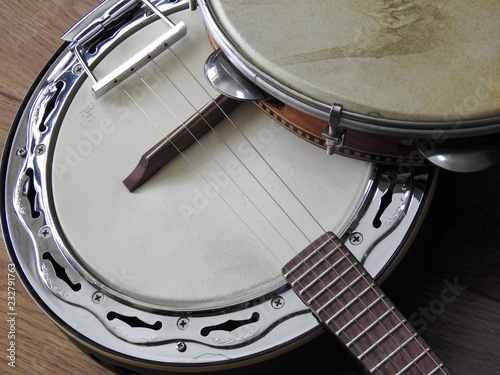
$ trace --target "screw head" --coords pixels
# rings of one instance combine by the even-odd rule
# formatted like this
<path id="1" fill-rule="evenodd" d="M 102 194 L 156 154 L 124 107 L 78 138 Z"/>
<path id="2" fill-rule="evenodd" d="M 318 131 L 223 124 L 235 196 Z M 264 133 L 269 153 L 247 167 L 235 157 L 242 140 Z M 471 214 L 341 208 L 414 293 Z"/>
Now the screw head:
<path id="1" fill-rule="evenodd" d="M 35 153 L 38 155 L 42 155 L 46 150 L 46 146 L 43 144 L 39 144 L 35 149 Z"/>
<path id="2" fill-rule="evenodd" d="M 73 70 L 72 70 L 75 75 L 79 75 L 83 72 L 83 68 L 81 64 L 76 64 L 73 68 Z"/>
<path id="3" fill-rule="evenodd" d="M 181 330 L 185 330 L 189 325 L 190 324 L 190 320 L 187 318 L 179 318 L 177 322 L 177 328 Z"/>
<path id="4" fill-rule="evenodd" d="M 185 352 L 187 348 L 187 346 L 184 342 L 180 341 L 176 344 L 176 347 L 177 351 L 181 352 Z"/>
<path id="5" fill-rule="evenodd" d="M 358 232 L 355 232 L 350 235 L 349 240 L 352 245 L 358 245 L 362 243 L 363 241 L 363 236 L 362 234 Z"/>
<path id="6" fill-rule="evenodd" d="M 38 232 L 39 237 L 40 237 L 43 239 L 47 239 L 51 237 L 51 228 L 48 226 L 44 226 L 40 228 Z"/>
<path id="7" fill-rule="evenodd" d="M 276 296 L 278 297 L 273 298 L 271 302 L 272 307 L 275 309 L 280 309 L 284 306 L 285 302 L 284 298 L 280 296 Z"/>
<path id="8" fill-rule="evenodd" d="M 16 155 L 23 158 L 27 155 L 27 151 L 25 147 L 21 147 L 23 148 L 20 148 L 16 151 Z"/>
<path id="9" fill-rule="evenodd" d="M 101 292 L 95 292 L 92 296 L 92 301 L 96 304 L 101 304 L 104 300 L 104 294 Z"/>

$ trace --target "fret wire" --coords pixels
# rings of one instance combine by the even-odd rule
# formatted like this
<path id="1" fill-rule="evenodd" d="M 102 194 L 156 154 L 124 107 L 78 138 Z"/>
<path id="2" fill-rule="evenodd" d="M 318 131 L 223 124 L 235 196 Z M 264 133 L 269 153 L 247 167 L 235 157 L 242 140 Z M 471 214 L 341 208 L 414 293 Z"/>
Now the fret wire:
<path id="1" fill-rule="evenodd" d="M 336 319 L 337 318 L 345 312 L 347 311 L 347 309 L 357 302 L 362 301 L 361 298 L 362 297 L 371 289 L 367 288 L 362 292 L 358 295 L 357 295 L 339 310 L 336 314 L 329 318 L 326 322 L 326 324 L 330 324 L 332 320 Z M 329 300 L 326 305 L 324 305 L 317 311 L 319 312 L 323 310 L 327 305 L 329 305 L 336 299 L 338 300 L 338 298 L 332 299 Z M 360 275 L 354 281 L 356 282 L 363 277 Z M 344 290 L 340 291 L 340 295 L 344 295 Z"/>
<path id="2" fill-rule="evenodd" d="M 373 322 L 365 329 L 345 345 L 349 347 L 362 336 L 371 329 L 383 319 L 389 315 L 394 309 L 393 306 Z M 368 307 L 358 314 L 355 318 L 345 325 L 339 330 L 335 334 L 340 335 L 347 328 L 355 322 L 356 322 L 358 318 L 365 314 L 368 310 L 380 301 L 380 298 L 371 303 Z"/>
<path id="3" fill-rule="evenodd" d="M 385 299 L 383 301 L 388 308 L 392 313 L 394 317 L 400 321 L 397 326 L 401 327 L 401 322 L 406 322 L 406 319 L 401 320 L 397 314 L 396 310 L 392 309 L 392 306 L 389 305 Z M 403 324 L 403 326 L 409 334 L 413 337 L 417 337 L 419 334 L 413 334 L 406 324 Z M 407 355 L 411 358 L 412 357 L 405 348 L 406 341 L 400 348 L 400 349 L 405 351 Z M 421 349 L 425 350 L 424 346 L 416 339 L 417 344 L 419 345 Z M 385 336 L 388 334 L 393 338 L 395 342 L 399 341 L 394 338 L 389 331 Z M 435 359 L 431 356 L 432 361 L 437 365 L 438 364 Z M 347 256 L 349 255 L 353 256 L 347 248 Z M 368 311 L 376 318 L 372 310 Z M 422 372 L 423 372 L 421 368 L 416 364 L 417 368 Z M 376 346 L 384 352 L 384 350 L 378 345 Z M 388 329 L 382 324 L 380 325 L 385 328 L 386 332 Z M 377 293 L 376 289 L 373 290 Z M 384 361 L 387 361 L 387 357 Z M 391 360 L 390 358 L 389 356 L 389 360 Z"/>
<path id="4" fill-rule="evenodd" d="M 312 266 L 308 265 L 306 266 L 308 269 L 292 282 L 292 286 L 293 286 L 300 282 L 304 278 L 312 272 L 313 272 L 316 279 L 322 278 L 326 273 L 330 272 L 330 268 L 329 268 L 318 276 L 313 271 L 323 263 L 320 262 L 325 262 L 331 256 L 340 248 L 337 246 L 329 253 L 325 256 L 319 254 L 319 252 L 315 250 L 315 251 L 311 253 L 311 258 L 315 255 L 320 255 L 320 259 Z M 302 295 L 306 289 L 307 289 L 318 280 L 314 280 L 299 293 Z M 345 258 L 343 257 L 337 261 L 332 265 L 330 267 L 334 267 L 344 260 Z"/>
<path id="5" fill-rule="evenodd" d="M 345 287 L 335 295 L 335 297 L 330 299 L 327 303 L 322 305 L 317 311 L 318 313 L 324 310 L 328 306 L 336 300 L 337 300 L 348 290 L 361 279 L 364 275 L 361 274 L 350 284 Z M 366 288 L 363 292 L 359 294 L 355 294 L 354 298 L 347 304 L 341 309 L 345 311 L 355 302 L 362 301 L 360 298 L 371 290 L 370 288 Z M 333 316 L 329 319 L 327 324 L 333 319 L 340 315 L 340 311 Z M 312 300 L 315 298 L 311 299 Z"/>
<path id="6" fill-rule="evenodd" d="M 398 329 L 404 324 L 406 323 L 406 320 L 404 320 L 402 321 L 396 325 L 389 331 L 383 336 L 379 338 L 377 342 L 376 342 L 358 357 L 359 358 L 365 357 L 368 353 L 380 343 L 390 336 L 391 336 L 392 333 Z"/>
<path id="7" fill-rule="evenodd" d="M 445 364 L 441 363 L 436 365 L 438 366 L 430 373 L 427 375 L 432 375 L 438 373 L 436 372 L 440 371 L 444 373 L 446 373 L 444 369 L 443 370 L 444 365 Z"/>
<path id="8" fill-rule="evenodd" d="M 404 373 L 406 370 L 412 366 L 416 365 L 416 362 L 422 358 L 429 353 L 431 349 L 430 348 L 426 348 L 422 353 L 415 358 L 410 361 L 404 368 L 399 371 L 396 375 L 400 375 Z"/>
<path id="9" fill-rule="evenodd" d="M 395 349 L 389 356 L 385 358 L 380 362 L 373 368 L 369 371 L 372 372 L 376 370 L 386 362 L 392 358 L 395 354 L 404 349 L 407 344 L 414 340 L 418 337 L 418 334 L 414 334 L 409 338 L 402 344 Z M 423 372 L 420 368 L 418 369 L 422 372 Z"/>
<path id="10" fill-rule="evenodd" d="M 344 255 L 345 258 L 350 262 L 353 267 L 354 265 L 352 261 L 349 257 L 350 254 L 352 256 L 348 249 L 344 254 L 344 251 L 342 251 L 342 243 L 338 245 L 335 241 L 335 237 L 330 237 L 330 239 L 326 242 L 329 242 L 333 244 L 338 248 L 339 248 Z M 377 345 L 377 346 L 381 352 L 385 355 L 387 355 L 387 354 L 384 349 L 384 348 Z M 367 335 L 371 340 L 375 342 L 376 341 L 372 338 L 370 333 L 367 333 Z M 375 288 L 376 287 L 372 287 L 371 290 L 372 290 L 376 293 L 379 294 Z M 373 312 L 374 311 L 369 310 L 369 313 L 372 314 L 375 319 L 376 317 Z M 330 318 L 326 324 L 328 325 L 333 320 L 331 319 Z M 357 266 L 359 264 L 355 258 L 354 262 Z M 368 358 L 364 359 L 371 363 L 372 361 Z M 351 316 L 352 318 L 352 313 L 348 310 L 347 311 Z M 380 300 L 384 301 L 383 299 L 384 295 L 382 295 L 382 299 Z M 368 281 L 365 276 L 365 281 L 369 282 Z M 390 306 L 386 304 L 387 307 L 390 308 Z M 365 303 L 365 308 L 367 307 Z M 354 345 L 357 347 L 357 344 Z M 313 243 L 310 245 L 314 245 Z M 365 302 L 361 300 L 363 303 Z M 386 330 L 388 329 L 384 327 Z M 392 359 L 388 360 L 392 361 Z M 349 286 L 346 287 L 349 288 Z"/>
<path id="11" fill-rule="evenodd" d="M 328 289 L 328 287 L 334 284 L 339 280 L 343 280 L 342 276 L 343 276 L 353 269 L 356 265 L 351 265 L 340 274 L 331 282 L 330 281 L 329 285 L 324 285 L 324 283 L 323 282 L 324 287 L 322 290 L 313 297 L 310 299 L 311 303 L 317 296 L 321 295 L 321 293 Z M 301 290 L 300 295 L 301 295 L 310 287 L 315 284 L 318 280 L 316 279 L 311 282 L 305 287 Z M 328 270 L 323 273 L 327 273 L 331 272 L 331 269 L 326 269 Z M 345 258 L 340 259 L 343 261 Z M 309 300 L 308 304 L 310 304 Z"/>
<path id="12" fill-rule="evenodd" d="M 336 319 L 339 316 L 344 312 L 348 310 L 346 309 L 351 306 L 351 305 L 359 300 L 359 301 L 363 302 L 360 298 L 356 297 L 353 299 L 340 310 L 326 321 L 327 324 L 330 324 L 332 320 Z M 382 295 L 378 297 L 377 298 L 374 302 L 379 302 L 384 300 L 385 296 L 386 295 Z M 369 312 L 370 311 L 369 306 L 373 305 L 375 304 L 372 302 L 373 303 L 368 306 L 367 307 L 365 303 L 365 309 L 363 311 Z M 367 293 L 370 289 L 368 289 L 363 292 L 363 295 Z M 328 302 L 331 303 L 332 299 Z"/>
<path id="13" fill-rule="evenodd" d="M 329 244 L 333 244 L 335 245 L 335 249 L 341 249 L 342 243 L 338 244 L 334 241 L 339 239 L 335 236 L 331 237 L 321 245 L 321 249 L 322 248 Z M 293 266 L 293 272 L 297 272 L 299 267 L 295 266 L 294 268 Z M 290 277 L 292 276 L 292 271 L 288 271 L 290 272 L 287 272 L 289 278 Z M 305 257 L 310 260 L 311 259 L 313 254 L 309 255 Z M 365 359 L 371 364 L 371 360 L 369 358 Z M 385 354 L 385 350 L 382 348 L 379 349 Z M 302 257 L 301 253 L 299 253 L 298 257 Z M 314 243 L 311 243 L 311 245 L 309 245 L 314 247 Z M 352 316 L 351 312 L 349 310 L 348 313 Z M 329 236 L 330 236 L 328 232 L 325 233 Z M 305 263 L 304 259 L 301 263 Z M 347 259 L 350 261 L 349 257 Z M 374 341 L 371 337 L 370 338 Z M 357 347 L 356 343 L 355 346 Z M 346 256 L 346 254 L 343 255 Z M 370 336 L 370 334 L 367 335 Z"/>
<path id="14" fill-rule="evenodd" d="M 319 254 L 319 251 L 323 249 L 325 247 L 332 242 L 330 237 L 329 239 L 322 244 L 312 252 L 307 257 L 303 259 L 296 265 L 291 269 L 284 274 L 285 278 L 286 278 L 294 272 L 298 270 L 299 267 L 303 265 L 315 255 Z M 335 251 L 339 249 L 341 247 L 338 245 L 336 245 L 335 249 L 332 250 Z M 306 267 L 310 268 L 307 264 Z M 297 280 L 301 278 L 300 276 Z"/>
<path id="15" fill-rule="evenodd" d="M 300 291 L 298 295 L 303 295 L 307 290 L 323 278 L 327 274 L 331 272 L 331 268 L 336 266 L 345 260 L 345 257 L 342 257 L 320 274 L 319 276 L 315 274 L 315 278 Z M 315 272 L 313 270 L 322 264 L 319 262 L 327 262 L 327 258 L 321 256 L 321 259 L 312 266 L 308 266 L 309 269 L 301 275 L 308 274 L 311 272 Z M 298 281 L 302 278 L 300 277 L 295 280 L 293 285 L 297 284 Z M 323 288 L 323 290 L 330 286 L 332 282 Z M 340 275 L 335 281 L 340 279 Z M 353 267 L 351 266 L 346 271 Z"/>
<path id="16" fill-rule="evenodd" d="M 395 354 L 393 353 L 388 356 L 385 352 L 384 348 L 380 347 L 379 343 L 374 344 L 376 345 L 372 345 L 371 350 L 373 350 L 375 346 L 376 347 L 385 355 L 384 363 L 388 361 L 392 361 L 392 356 Z M 381 301 L 385 303 L 385 304 L 389 310 L 398 320 L 399 321 L 401 321 L 396 312 L 385 300 L 386 299 L 381 299 Z M 382 324 L 381 325 L 388 333 L 394 340 L 396 342 L 400 341 L 393 338 L 391 332 L 396 328 L 394 328 L 390 331 L 386 330 L 388 329 Z M 404 346 L 407 343 L 404 343 L 400 350 L 404 350 L 411 359 L 411 355 L 409 354 Z M 403 325 L 403 326 L 412 337 L 415 335 L 411 333 L 411 331 L 405 326 L 407 325 Z M 373 311 L 369 310 L 368 311 L 376 320 L 377 318 Z M 345 254 L 345 255 L 351 263 L 353 262 L 349 259 L 349 255 L 351 254 L 347 249 L 347 254 Z M 329 240 L 337 247 L 339 246 L 334 241 L 334 237 Z M 370 333 L 367 333 L 368 337 L 370 337 L 371 340 L 375 342 L 371 336 Z M 370 362 L 371 364 L 371 360 L 367 357 L 366 356 L 365 360 Z M 332 320 L 330 317 L 327 324 L 329 324 Z M 422 345 L 417 341 L 417 343 L 422 347 L 420 348 L 424 349 Z M 378 295 L 378 293 L 374 286 L 373 291 L 375 291 Z M 402 326 L 400 322 L 397 326 L 398 327 Z M 416 365 L 418 369 L 422 372 L 418 365 Z M 344 254 L 344 252 L 341 247 L 340 249 Z M 436 364 L 437 366 L 437 364 L 434 359 L 433 359 Z M 384 336 L 388 337 L 387 334 Z M 368 282 L 366 278 L 364 279 Z M 365 303 L 365 308 L 367 307 Z M 357 347 L 356 343 L 355 346 Z M 374 367 L 377 368 L 377 366 Z M 355 262 L 357 261 L 356 259 Z"/>

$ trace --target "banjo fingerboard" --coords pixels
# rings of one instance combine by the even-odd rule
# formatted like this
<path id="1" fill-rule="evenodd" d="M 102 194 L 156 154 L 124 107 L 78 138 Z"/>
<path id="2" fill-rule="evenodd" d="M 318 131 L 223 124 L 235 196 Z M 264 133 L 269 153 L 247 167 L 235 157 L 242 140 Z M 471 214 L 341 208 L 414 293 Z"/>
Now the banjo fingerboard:
<path id="1" fill-rule="evenodd" d="M 350 351 L 365 367 L 372 374 L 453 374 L 448 369 L 376 284 L 372 278 L 342 242 L 333 233 L 326 233 L 302 251 L 283 268 L 283 273 L 293 289 L 313 311 L 323 324 L 338 337 Z"/>

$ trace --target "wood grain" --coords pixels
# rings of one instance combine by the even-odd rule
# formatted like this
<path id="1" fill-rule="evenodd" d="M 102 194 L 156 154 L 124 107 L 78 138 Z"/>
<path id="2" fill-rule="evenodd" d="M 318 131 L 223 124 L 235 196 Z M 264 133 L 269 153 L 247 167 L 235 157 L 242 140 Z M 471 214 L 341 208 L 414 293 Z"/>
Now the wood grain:
<path id="1" fill-rule="evenodd" d="M 500 166 L 483 173 L 456 177 L 445 172 L 434 205 L 420 235 L 406 259 L 384 285 L 384 290 L 405 314 L 418 321 L 424 338 L 457 375 L 496 375 L 500 366 L 500 317 L 500 198 L 498 194 Z M 20 0 L 3 2 L 0 12 L 0 135 L 2 144 L 19 105 L 32 81 L 61 43 L 59 36 L 80 17 L 97 4 L 97 0 L 45 0 L 41 2 Z M 16 369 L 7 367 L 6 353 L 8 348 L 6 312 L 7 308 L 7 290 L 8 258 L 2 242 L 0 248 L 0 350 L 0 374 L 75 374 L 79 375 L 112 374 L 76 348 L 32 300 L 20 283 L 16 282 L 16 304 L 18 311 L 16 323 Z M 223 372 L 230 374 L 279 373 L 300 374 L 309 373 L 347 375 L 363 373 L 330 335 L 323 335 L 308 344 L 270 361 L 240 369 Z M 453 282 L 455 278 L 466 287 L 454 301 L 442 307 L 439 302 L 447 281 Z M 421 311 L 430 310 L 429 320 Z M 311 369 L 310 362 L 317 364 Z"/>

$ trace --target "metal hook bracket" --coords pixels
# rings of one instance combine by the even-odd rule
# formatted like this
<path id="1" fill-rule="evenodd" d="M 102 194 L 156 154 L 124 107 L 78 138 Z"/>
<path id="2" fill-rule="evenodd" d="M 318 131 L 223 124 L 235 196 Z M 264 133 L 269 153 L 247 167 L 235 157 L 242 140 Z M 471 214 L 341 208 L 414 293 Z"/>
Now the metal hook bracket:
<path id="1" fill-rule="evenodd" d="M 340 120 L 343 108 L 343 106 L 339 104 L 333 104 L 330 113 L 328 125 L 325 129 L 322 134 L 326 138 L 327 154 L 332 156 L 335 152 L 335 148 L 344 146 L 343 145 L 346 131 L 346 127 L 340 126 Z"/>

